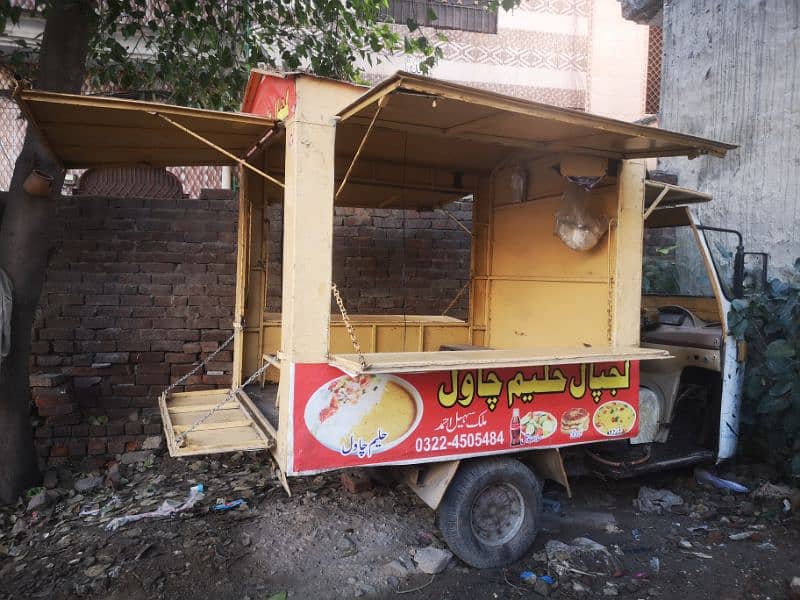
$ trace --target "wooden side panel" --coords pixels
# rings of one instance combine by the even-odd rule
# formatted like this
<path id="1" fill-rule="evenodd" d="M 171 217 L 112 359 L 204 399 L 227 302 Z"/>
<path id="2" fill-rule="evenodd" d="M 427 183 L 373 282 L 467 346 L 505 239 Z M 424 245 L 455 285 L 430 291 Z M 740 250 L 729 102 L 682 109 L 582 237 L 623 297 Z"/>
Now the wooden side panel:
<path id="1" fill-rule="evenodd" d="M 265 225 L 265 205 L 264 201 L 265 187 L 264 179 L 258 175 L 247 171 L 244 176 L 247 182 L 245 187 L 249 209 L 247 237 L 247 276 L 245 284 L 244 307 L 245 340 L 243 350 L 244 355 L 243 364 L 242 379 L 246 378 L 259 367 L 261 362 L 259 350 L 261 333 L 258 325 L 263 319 L 265 290 L 268 264 L 266 253 L 268 229 Z"/>
<path id="2" fill-rule="evenodd" d="M 586 344 L 594 346 L 607 344 L 607 327 L 608 286 L 604 283 L 554 281 L 550 282 L 497 280 L 492 282 L 493 294 L 490 313 L 491 327 L 490 347 L 499 349 L 528 348 L 552 345 L 580 346 Z"/>
<path id="3" fill-rule="evenodd" d="M 244 359 L 244 335 L 243 326 L 247 283 L 248 265 L 248 236 L 250 224 L 250 206 L 248 189 L 250 182 L 246 169 L 239 167 L 239 173 L 240 187 L 238 195 L 237 255 L 236 266 L 236 280 L 234 318 L 233 326 L 235 335 L 233 349 L 232 386 L 237 387 L 241 384 Z"/>
<path id="4" fill-rule="evenodd" d="M 492 206 L 493 190 L 489 178 L 482 178 L 473 199 L 473 211 L 471 257 L 471 286 L 469 302 L 470 342 L 476 345 L 485 345 L 488 314 L 488 298 L 490 283 L 485 277 L 490 274 Z"/>
<path id="5" fill-rule="evenodd" d="M 614 229 L 604 235 L 595 248 L 585 252 L 572 251 L 554 233 L 555 214 L 560 205 L 561 197 L 551 195 L 533 201 L 499 206 L 493 211 L 490 274 L 485 277 L 488 289 L 488 331 L 484 345 L 500 349 L 529 348 L 552 345 L 579 346 L 583 344 L 604 345 L 609 343 L 610 317 L 613 307 L 613 279 L 616 258 L 614 254 Z M 598 214 L 605 214 L 610 220 L 617 216 L 617 193 L 615 185 L 591 191 L 591 207 Z"/>
<path id="6" fill-rule="evenodd" d="M 405 334 L 402 318 L 394 315 L 354 315 L 353 319 L 359 321 L 354 326 L 363 352 L 393 352 L 436 351 L 444 344 L 468 344 L 470 337 L 470 329 L 467 323 L 455 321 L 444 323 L 436 323 L 437 316 L 424 317 L 416 316 L 408 318 L 413 320 L 405 325 Z M 346 329 L 342 322 L 332 322 L 330 329 L 331 354 L 353 354 L 353 347 Z M 275 355 L 280 348 L 280 322 L 276 319 L 269 319 L 263 326 L 263 343 L 261 354 Z M 275 383 L 280 379 L 277 369 L 271 368 L 267 371 L 266 380 Z"/>
<path id="7" fill-rule="evenodd" d="M 425 351 L 438 351 L 442 345 L 465 344 L 470 344 L 470 330 L 469 325 L 465 324 L 461 326 L 444 326 L 440 327 L 432 326 L 425 327 L 423 349 Z"/>
<path id="8" fill-rule="evenodd" d="M 643 161 L 623 161 L 620 175 L 616 230 L 615 259 L 615 282 L 612 333 L 611 341 L 615 345 L 630 345 L 639 343 L 642 275 L 643 233 L 643 213 L 645 166 Z"/>

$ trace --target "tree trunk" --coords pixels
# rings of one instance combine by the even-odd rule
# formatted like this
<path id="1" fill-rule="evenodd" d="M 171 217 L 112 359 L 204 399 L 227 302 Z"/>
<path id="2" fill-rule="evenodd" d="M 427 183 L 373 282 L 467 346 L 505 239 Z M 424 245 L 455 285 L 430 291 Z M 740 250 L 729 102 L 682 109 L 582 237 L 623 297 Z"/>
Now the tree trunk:
<path id="1" fill-rule="evenodd" d="M 17 160 L 0 226 L 0 267 L 6 271 L 14 285 L 10 352 L 0 367 L 0 453 L 3 463 L 0 473 L 0 503 L 13 503 L 25 489 L 37 483 L 40 478 L 30 422 L 30 395 L 28 381 L 28 365 L 32 326 L 43 284 L 51 242 L 48 235 L 65 174 L 48 153 L 32 127 L 28 126 L 22 150 Z M 79 92 L 83 83 L 93 16 L 90 0 L 64 0 L 55 3 L 48 13 L 39 58 L 36 88 L 49 91 Z M 49 197 L 36 197 L 23 192 L 23 182 L 33 168 L 53 176 L 53 186 Z"/>

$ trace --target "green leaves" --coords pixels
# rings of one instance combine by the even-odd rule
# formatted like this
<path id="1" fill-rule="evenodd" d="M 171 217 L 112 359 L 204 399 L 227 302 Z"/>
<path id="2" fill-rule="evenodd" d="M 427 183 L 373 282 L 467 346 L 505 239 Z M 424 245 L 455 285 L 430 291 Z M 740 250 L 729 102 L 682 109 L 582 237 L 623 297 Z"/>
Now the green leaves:
<path id="1" fill-rule="evenodd" d="M 794 441 L 800 438 L 800 283 L 797 279 L 771 280 L 765 292 L 746 300 L 733 300 L 728 318 L 731 331 L 738 339 L 746 339 L 748 350 L 742 411 L 743 439 L 761 440 L 764 444 L 750 444 L 764 449 L 766 458 L 782 469 L 787 476 L 800 476 L 800 445 Z"/>

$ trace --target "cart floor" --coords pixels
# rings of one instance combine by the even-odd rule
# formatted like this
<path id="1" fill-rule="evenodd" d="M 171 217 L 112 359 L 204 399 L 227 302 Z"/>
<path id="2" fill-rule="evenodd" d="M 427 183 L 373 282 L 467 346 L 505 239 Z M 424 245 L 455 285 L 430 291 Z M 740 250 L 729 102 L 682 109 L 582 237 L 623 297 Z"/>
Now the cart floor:
<path id="1" fill-rule="evenodd" d="M 277 397 L 278 385 L 274 384 L 266 383 L 263 388 L 256 384 L 245 387 L 246 394 L 272 427 L 277 430 L 278 424 L 278 416 Z"/>

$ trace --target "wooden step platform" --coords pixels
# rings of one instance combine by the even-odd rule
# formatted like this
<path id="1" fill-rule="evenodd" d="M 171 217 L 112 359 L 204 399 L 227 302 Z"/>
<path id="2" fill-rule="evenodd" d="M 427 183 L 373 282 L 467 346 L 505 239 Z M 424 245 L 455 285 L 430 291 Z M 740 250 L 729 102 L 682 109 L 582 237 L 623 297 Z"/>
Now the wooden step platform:
<path id="1" fill-rule="evenodd" d="M 170 393 L 159 398 L 159 405 L 169 452 L 172 457 L 177 457 L 240 451 L 267 450 L 275 444 L 276 431 L 245 393 L 238 392 L 202 424 L 186 437 L 185 444 L 179 448 L 176 442 L 176 438 L 204 416 L 230 393 L 228 389 Z"/>

